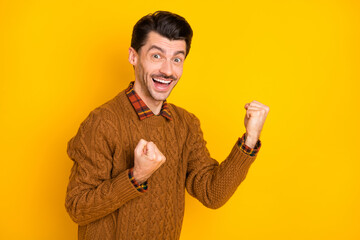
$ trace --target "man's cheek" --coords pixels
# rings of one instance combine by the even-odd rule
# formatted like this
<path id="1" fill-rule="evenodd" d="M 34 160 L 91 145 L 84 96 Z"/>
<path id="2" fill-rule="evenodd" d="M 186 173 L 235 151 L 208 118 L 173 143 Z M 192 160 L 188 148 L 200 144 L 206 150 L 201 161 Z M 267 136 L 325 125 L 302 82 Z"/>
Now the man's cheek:
<path id="1" fill-rule="evenodd" d="M 177 72 L 177 79 L 179 79 L 182 75 L 183 72 L 182 69 L 181 70 Z"/>

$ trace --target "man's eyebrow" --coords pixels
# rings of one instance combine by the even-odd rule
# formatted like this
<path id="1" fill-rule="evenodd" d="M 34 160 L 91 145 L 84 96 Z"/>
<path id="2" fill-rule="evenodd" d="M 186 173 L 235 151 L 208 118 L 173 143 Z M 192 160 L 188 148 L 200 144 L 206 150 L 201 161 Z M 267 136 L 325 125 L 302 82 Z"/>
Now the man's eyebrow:
<path id="1" fill-rule="evenodd" d="M 174 56 L 175 55 L 182 54 L 185 56 L 185 52 L 182 50 L 175 52 Z"/>
<path id="2" fill-rule="evenodd" d="M 153 49 L 156 49 L 162 52 L 163 54 L 164 52 L 165 51 L 161 48 L 155 45 L 153 45 L 148 49 L 147 53 L 148 52 Z"/>
<path id="3" fill-rule="evenodd" d="M 165 53 L 165 52 L 162 48 L 155 45 L 152 45 L 148 50 L 147 52 L 151 51 L 152 49 L 156 49 L 163 53 Z M 176 55 L 181 54 L 185 55 L 185 51 L 181 50 L 177 51 L 173 54 Z"/>

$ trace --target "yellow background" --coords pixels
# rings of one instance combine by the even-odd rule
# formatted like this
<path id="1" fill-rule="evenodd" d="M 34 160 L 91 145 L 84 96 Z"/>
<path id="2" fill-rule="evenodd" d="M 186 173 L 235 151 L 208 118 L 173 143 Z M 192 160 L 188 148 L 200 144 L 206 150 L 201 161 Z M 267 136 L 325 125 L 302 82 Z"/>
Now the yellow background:
<path id="1" fill-rule="evenodd" d="M 352 0 L 202 1 L 71 1 L 20 1 L 2 0 L 0 4 L 0 154 L 1 161 L 0 180 L 0 239 L 76 239 L 77 228 L 65 211 L 64 202 L 67 183 L 72 163 L 66 154 L 66 145 L 90 111 L 113 97 L 133 80 L 133 70 L 127 59 L 132 27 L 141 16 L 157 10 L 169 10 L 184 16 L 190 23 L 194 31 L 192 48 L 184 66 L 184 75 L 168 100 L 196 114 L 200 118 L 209 149 L 213 157 L 221 161 L 227 156 L 236 140 L 244 131 L 243 120 L 245 103 L 255 99 L 267 105 L 271 108 L 261 137 L 263 146 L 245 181 L 226 205 L 217 210 L 209 210 L 187 195 L 184 221 L 181 239 L 360 239 L 360 155 L 359 151 L 360 115 L 360 1 Z"/>

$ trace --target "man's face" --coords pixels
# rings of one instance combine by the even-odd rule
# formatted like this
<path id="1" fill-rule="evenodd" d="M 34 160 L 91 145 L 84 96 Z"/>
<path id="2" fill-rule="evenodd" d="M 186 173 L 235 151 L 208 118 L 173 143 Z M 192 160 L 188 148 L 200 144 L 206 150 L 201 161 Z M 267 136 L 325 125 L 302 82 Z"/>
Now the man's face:
<path id="1" fill-rule="evenodd" d="M 134 89 L 145 102 L 146 103 L 158 103 L 166 99 L 179 80 L 182 74 L 186 51 L 186 44 L 184 40 L 170 40 L 162 36 L 155 32 L 150 32 L 145 45 L 140 48 L 138 52 L 131 48 L 129 51 L 129 62 L 135 66 L 135 82 Z"/>

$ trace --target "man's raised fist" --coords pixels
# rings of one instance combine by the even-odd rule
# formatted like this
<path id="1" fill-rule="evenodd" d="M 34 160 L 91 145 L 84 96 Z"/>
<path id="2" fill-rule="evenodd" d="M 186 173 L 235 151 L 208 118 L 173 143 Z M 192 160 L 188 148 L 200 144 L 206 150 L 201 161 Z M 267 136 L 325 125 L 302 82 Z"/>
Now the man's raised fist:
<path id="1" fill-rule="evenodd" d="M 133 174 L 136 181 L 140 184 L 144 182 L 163 164 L 166 160 L 165 156 L 160 152 L 156 145 L 152 142 L 148 142 L 145 140 L 141 139 L 137 145 L 134 151 L 134 165 Z"/>

